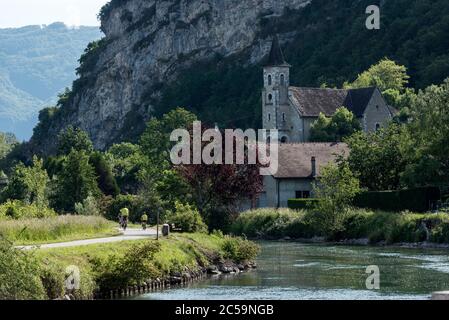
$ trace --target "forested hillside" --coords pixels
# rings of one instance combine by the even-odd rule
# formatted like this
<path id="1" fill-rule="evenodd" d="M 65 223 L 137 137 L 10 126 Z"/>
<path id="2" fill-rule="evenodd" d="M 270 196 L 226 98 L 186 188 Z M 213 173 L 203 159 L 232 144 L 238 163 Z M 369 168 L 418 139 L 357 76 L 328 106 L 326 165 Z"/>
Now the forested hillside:
<path id="1" fill-rule="evenodd" d="M 368 5 L 373 4 L 372 0 L 351 1 L 343 0 L 313 0 L 310 5 L 300 10 L 286 10 L 281 17 L 268 17 L 260 19 L 261 30 L 260 37 L 265 38 L 275 34 L 297 34 L 283 45 L 284 53 L 292 68 L 291 81 L 293 85 L 304 86 L 319 86 L 323 84 L 333 87 L 341 87 L 344 82 L 353 80 L 371 65 L 386 57 L 406 66 L 411 77 L 409 86 L 421 89 L 433 84 L 440 84 L 449 74 L 449 2 L 445 0 L 425 0 L 421 1 L 395 0 L 381 1 L 381 29 L 372 31 L 365 29 L 365 10 Z M 172 107 L 183 106 L 192 110 L 205 120 L 223 125 L 243 127 L 260 125 L 260 102 L 261 70 L 260 65 L 246 65 L 247 58 L 243 54 L 226 60 L 217 59 L 211 62 L 193 66 L 184 72 L 179 79 L 162 92 L 163 98 L 157 105 L 158 114 L 162 114 Z"/>
<path id="2" fill-rule="evenodd" d="M 75 69 L 78 64 L 78 60 L 86 45 L 91 41 L 101 37 L 101 31 L 96 27 L 81 27 L 76 29 L 68 28 L 63 23 L 55 23 L 48 26 L 30 26 L 14 29 L 0 29 L 0 131 L 10 131 L 16 134 L 19 138 L 24 139 L 30 138 L 34 126 L 37 122 L 38 111 L 44 107 L 54 105 L 57 99 L 57 95 L 75 79 Z"/>

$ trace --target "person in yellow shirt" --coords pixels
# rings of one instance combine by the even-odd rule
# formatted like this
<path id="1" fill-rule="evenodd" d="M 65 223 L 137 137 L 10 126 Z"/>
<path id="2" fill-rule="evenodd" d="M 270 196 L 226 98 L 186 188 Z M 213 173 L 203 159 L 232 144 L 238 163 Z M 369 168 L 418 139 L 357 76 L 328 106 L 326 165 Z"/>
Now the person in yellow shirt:
<path id="1" fill-rule="evenodd" d="M 142 215 L 141 220 L 143 230 L 146 230 L 147 228 L 148 219 L 148 215 L 146 213 Z"/>
<path id="2" fill-rule="evenodd" d="M 120 210 L 120 224 L 122 228 L 126 231 L 128 225 L 129 213 L 129 209 L 125 208 L 124 208 Z"/>

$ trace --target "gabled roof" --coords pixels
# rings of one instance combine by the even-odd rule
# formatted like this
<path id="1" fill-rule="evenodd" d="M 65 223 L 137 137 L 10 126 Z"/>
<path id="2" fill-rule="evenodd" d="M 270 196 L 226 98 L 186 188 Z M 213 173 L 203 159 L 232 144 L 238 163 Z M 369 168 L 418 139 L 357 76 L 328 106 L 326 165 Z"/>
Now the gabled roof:
<path id="1" fill-rule="evenodd" d="M 320 177 L 321 169 L 328 164 L 336 161 L 337 156 L 341 155 L 345 156 L 349 156 L 349 147 L 343 143 L 299 143 L 297 144 L 279 144 L 279 168 L 277 174 L 273 176 L 278 179 L 288 179 L 299 178 L 310 179 L 317 178 L 312 176 L 312 157 L 315 157 L 317 174 L 317 177 Z"/>
<path id="2" fill-rule="evenodd" d="M 289 87 L 292 94 L 291 101 L 300 112 L 302 116 L 309 117 L 318 117 L 320 113 L 322 113 L 329 117 L 335 113 L 337 109 L 343 106 L 353 112 L 356 117 L 362 117 L 369 103 L 377 88 L 375 87 L 356 89 L 339 89 L 317 88 L 311 88 Z"/>
<path id="3" fill-rule="evenodd" d="M 264 65 L 268 67 L 271 66 L 290 66 L 286 61 L 284 57 L 284 55 L 279 43 L 279 40 L 277 35 L 275 35 L 273 39 L 271 48 L 267 63 Z"/>

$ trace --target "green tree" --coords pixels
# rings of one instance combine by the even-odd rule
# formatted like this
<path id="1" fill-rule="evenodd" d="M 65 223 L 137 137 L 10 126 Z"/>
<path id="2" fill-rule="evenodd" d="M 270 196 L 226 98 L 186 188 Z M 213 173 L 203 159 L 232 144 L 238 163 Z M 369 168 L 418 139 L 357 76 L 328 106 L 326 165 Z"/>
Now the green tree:
<path id="1" fill-rule="evenodd" d="M 44 207 L 48 205 L 48 197 L 47 190 L 49 179 L 47 172 L 43 167 L 43 161 L 34 156 L 33 160 L 33 164 L 31 167 L 27 167 L 22 164 L 17 165 L 14 169 L 8 185 L 3 192 L 2 196 L 3 200 L 20 200 L 28 204 L 34 204 L 40 207 Z"/>
<path id="2" fill-rule="evenodd" d="M 336 112 L 331 118 L 326 117 L 324 114 L 320 113 L 318 120 L 313 123 L 311 129 L 311 133 L 310 140 L 313 142 L 340 142 L 346 137 L 350 136 L 356 132 L 361 130 L 361 126 L 358 120 L 351 111 L 344 107 L 340 107 Z"/>
<path id="3" fill-rule="evenodd" d="M 419 186 L 433 184 L 445 184 L 449 183 L 449 116 L 448 108 L 449 104 L 449 78 L 444 83 L 438 86 L 431 86 L 424 90 L 419 92 L 415 100 L 410 109 L 410 113 L 409 134 L 413 139 L 410 150 L 413 161 L 408 167 L 403 179 L 404 183 L 411 186 Z"/>
<path id="4" fill-rule="evenodd" d="M 140 148 L 143 159 L 142 166 L 138 174 L 138 178 L 141 185 L 139 192 L 140 197 L 146 206 L 153 206 L 162 213 L 163 209 L 168 209 L 174 206 L 173 197 L 181 196 L 180 192 L 187 186 L 178 175 L 170 171 L 172 167 L 170 160 L 170 151 L 174 143 L 170 141 L 171 132 L 177 129 L 189 129 L 197 119 L 195 115 L 181 108 L 178 108 L 164 115 L 160 120 L 154 119 L 147 124 L 147 128 L 141 137 L 140 142 Z M 176 179 L 179 183 L 180 188 L 177 189 L 173 183 Z M 175 192 L 171 195 L 170 196 L 170 192 Z"/>
<path id="5" fill-rule="evenodd" d="M 79 151 L 84 151 L 89 154 L 94 150 L 92 142 L 89 137 L 87 133 L 78 128 L 74 128 L 73 126 L 69 126 L 66 130 L 60 133 L 58 137 L 58 155 L 68 155 L 72 150 Z"/>
<path id="6" fill-rule="evenodd" d="M 47 298 L 40 276 L 39 264 L 36 258 L 31 254 L 13 247 L 14 246 L 5 240 L 0 239 L 0 300 L 42 300 Z"/>
<path id="7" fill-rule="evenodd" d="M 140 141 L 140 145 L 142 153 L 153 166 L 155 165 L 161 167 L 166 168 L 170 167 L 170 151 L 174 143 L 170 141 L 171 132 L 177 129 L 189 129 L 197 119 L 195 115 L 181 108 L 178 108 L 164 115 L 160 120 L 156 119 L 150 120 L 145 131 L 142 135 Z"/>
<path id="8" fill-rule="evenodd" d="M 3 159 L 12 149 L 18 142 L 16 138 L 13 134 L 0 132 L 0 159 Z"/>
<path id="9" fill-rule="evenodd" d="M 372 66 L 366 71 L 359 75 L 355 82 L 343 84 L 345 88 L 354 88 L 377 87 L 379 88 L 389 104 L 399 108 L 403 107 L 404 103 L 406 103 L 409 96 L 413 93 L 413 89 L 405 89 L 408 83 L 410 78 L 407 73 L 407 69 L 405 66 L 399 65 L 395 62 L 386 58 L 384 58 L 378 63 Z"/>
<path id="10" fill-rule="evenodd" d="M 114 144 L 106 153 L 105 156 L 108 162 L 112 166 L 112 171 L 120 189 L 124 192 L 129 193 L 136 193 L 138 189 L 137 174 L 141 169 L 144 163 L 144 158 L 140 150 L 140 146 L 129 143 Z"/>
<path id="11" fill-rule="evenodd" d="M 120 192 L 117 182 L 112 172 L 112 169 L 110 165 L 106 160 L 104 155 L 100 152 L 94 152 L 90 157 L 90 162 L 94 168 L 97 178 L 98 185 L 103 194 L 113 196 L 117 196 Z"/>
<path id="12" fill-rule="evenodd" d="M 97 177 L 95 174 L 95 170 L 89 162 L 89 157 L 85 151 L 77 151 L 73 149 L 65 159 L 62 170 L 56 179 L 56 185 L 54 199 L 54 205 L 57 209 L 69 212 L 74 212 L 76 202 L 77 203 L 81 203 L 89 196 L 98 197 L 101 193 L 97 184 Z"/>
<path id="13" fill-rule="evenodd" d="M 314 194 L 320 201 L 314 207 L 312 216 L 321 232 L 329 238 L 334 238 L 339 232 L 343 230 L 343 223 L 347 215 L 348 209 L 356 195 L 361 192 L 359 181 L 352 172 L 347 164 L 344 163 L 339 166 L 333 164 L 323 168 L 320 175 L 318 182 L 314 184 Z"/>
<path id="14" fill-rule="evenodd" d="M 343 86 L 347 88 L 352 88 L 377 87 L 383 92 L 390 90 L 395 90 L 399 92 L 404 91 L 406 85 L 407 85 L 410 78 L 407 73 L 407 67 L 400 65 L 390 59 L 384 58 L 378 63 L 372 66 L 366 71 L 359 75 L 357 79 L 352 83 L 347 83 Z"/>
<path id="15" fill-rule="evenodd" d="M 410 162 L 408 151 L 411 146 L 411 138 L 405 126 L 392 123 L 389 127 L 383 129 L 373 133 L 358 132 L 345 140 L 348 144 L 351 151 L 346 161 L 351 171 L 355 173 L 360 180 L 361 186 L 372 191 L 395 190 L 401 188 L 401 177 L 405 169 Z"/>

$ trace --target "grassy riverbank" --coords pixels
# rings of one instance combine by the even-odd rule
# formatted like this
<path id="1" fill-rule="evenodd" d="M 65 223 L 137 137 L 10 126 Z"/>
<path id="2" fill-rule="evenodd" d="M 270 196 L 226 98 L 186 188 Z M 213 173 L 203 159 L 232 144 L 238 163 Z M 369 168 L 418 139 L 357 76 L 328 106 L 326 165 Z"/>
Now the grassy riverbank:
<path id="1" fill-rule="evenodd" d="M 84 239 L 106 237 L 120 234 L 116 228 L 117 224 L 109 221 L 101 217 L 87 216 L 69 216 L 58 216 L 42 218 L 29 218 L 13 220 L 14 219 L 0 220 L 0 235 L 4 238 L 12 242 L 16 245 L 30 245 L 46 243 L 63 242 Z"/>
<path id="2" fill-rule="evenodd" d="M 388 244 L 401 243 L 414 243 L 426 241 L 437 243 L 449 243 L 449 214 L 415 214 L 407 212 L 397 213 L 374 211 L 358 209 L 351 209 L 345 217 L 342 230 L 338 232 L 334 240 L 367 239 L 373 244 L 384 242 Z M 243 213 L 233 225 L 232 232 L 238 235 L 245 235 L 250 238 L 275 239 L 282 239 L 288 237 L 294 239 L 310 239 L 314 237 L 326 237 L 327 235 L 320 232 L 312 212 L 283 209 L 278 210 L 272 209 L 260 209 Z"/>
<path id="3" fill-rule="evenodd" d="M 0 292 L 0 299 L 10 298 L 29 299 L 54 299 L 65 295 L 65 279 L 68 266 L 74 266 L 80 270 L 80 288 L 70 293 L 77 299 L 91 299 L 97 291 L 103 291 L 116 290 L 142 284 L 150 279 L 164 279 L 177 274 L 199 272 L 211 266 L 229 263 L 243 263 L 253 260 L 258 253 L 258 247 L 254 243 L 238 238 L 227 237 L 220 234 L 209 235 L 205 234 L 174 234 L 158 242 L 154 240 L 141 240 L 67 248 L 38 250 L 33 252 L 24 252 L 4 245 L 0 251 L 0 259 L 5 259 L 5 275 L 1 269 L 0 279 L 5 285 Z M 19 273 L 16 269 L 24 271 Z"/>

